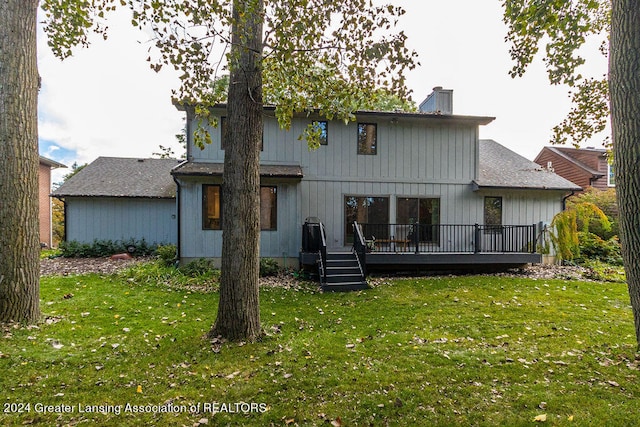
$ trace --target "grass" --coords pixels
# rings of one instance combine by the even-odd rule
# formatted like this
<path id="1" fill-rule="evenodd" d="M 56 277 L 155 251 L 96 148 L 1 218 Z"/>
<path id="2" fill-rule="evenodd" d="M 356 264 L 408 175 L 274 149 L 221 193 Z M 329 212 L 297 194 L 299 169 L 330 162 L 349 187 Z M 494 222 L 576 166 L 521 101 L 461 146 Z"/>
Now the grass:
<path id="1" fill-rule="evenodd" d="M 94 423 L 110 426 L 133 425 L 195 425 L 206 419 L 210 425 L 436 425 L 534 425 L 536 417 L 545 425 L 640 425 L 636 400 L 640 396 L 639 363 L 625 284 L 481 276 L 447 277 L 390 280 L 364 292 L 322 294 L 312 284 L 295 291 L 269 287 L 261 290 L 262 321 L 268 337 L 256 344 L 209 342 L 203 338 L 215 319 L 217 294 L 167 286 L 168 280 L 150 281 L 141 272 L 108 276 L 90 275 L 41 279 L 43 322 L 38 327 L 5 329 L 0 340 L 0 386 L 3 398 L 0 425 L 70 425 Z"/>

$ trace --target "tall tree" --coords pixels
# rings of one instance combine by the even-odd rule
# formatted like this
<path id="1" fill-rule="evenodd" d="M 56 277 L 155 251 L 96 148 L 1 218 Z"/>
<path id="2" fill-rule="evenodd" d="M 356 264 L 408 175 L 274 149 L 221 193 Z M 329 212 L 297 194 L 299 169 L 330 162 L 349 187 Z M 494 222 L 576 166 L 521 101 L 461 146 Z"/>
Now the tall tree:
<path id="1" fill-rule="evenodd" d="M 33 323 L 39 319 L 39 237 L 38 212 L 38 152 L 37 129 L 37 98 L 39 82 L 36 60 L 36 20 L 38 0 L 2 0 L 0 4 L 0 158 L 2 162 L 0 169 L 0 193 L 2 197 L 0 210 L 0 322 L 16 322 Z"/>
<path id="2" fill-rule="evenodd" d="M 566 84 L 571 88 L 574 107 L 565 121 L 555 128 L 555 142 L 564 142 L 570 139 L 578 143 L 586 140 L 604 128 L 609 117 L 612 125 L 612 136 L 620 226 L 620 237 L 637 341 L 640 351 L 640 99 L 640 3 L 636 0 L 581 0 L 567 1 L 545 0 L 506 0 L 503 4 L 505 9 L 504 20 L 509 26 L 508 39 L 512 42 L 511 54 L 516 63 L 511 72 L 513 76 L 522 75 L 535 56 L 542 42 L 546 43 L 545 59 L 551 84 Z M 580 72 L 580 67 L 585 61 L 579 53 L 589 38 L 600 38 L 600 51 L 609 58 L 609 74 L 604 78 L 586 78 Z"/>
<path id="3" fill-rule="evenodd" d="M 415 53 L 405 47 L 406 35 L 394 30 L 398 17 L 405 12 L 402 8 L 390 5 L 375 6 L 371 0 L 328 1 L 324 0 L 192 0 L 159 2 L 155 0 L 124 0 L 133 11 L 133 25 L 153 30 L 158 57 L 148 59 L 156 72 L 164 65 L 171 65 L 181 72 L 182 86 L 175 96 L 178 101 L 189 105 L 201 120 L 208 119 L 210 108 L 225 97 L 228 91 L 227 139 L 223 177 L 223 246 L 218 317 L 209 334 L 235 340 L 257 340 L 261 335 L 258 297 L 259 237 L 259 156 L 264 111 L 263 98 L 275 105 L 275 114 L 282 128 L 289 129 L 294 113 L 316 111 L 329 119 L 354 120 L 353 112 L 379 97 L 378 89 L 383 88 L 403 99 L 407 97 L 403 72 L 415 66 Z M 93 30 L 104 33 L 106 26 L 99 24 L 104 11 L 116 8 L 116 1 L 44 0 L 43 6 L 47 14 L 48 30 L 54 51 L 61 57 L 69 56 L 75 43 L 87 44 L 87 32 Z M 195 131 L 196 144 L 202 146 L 210 140 L 204 125 Z M 311 124 L 304 135 L 312 146 L 317 144 L 318 132 Z M 211 82 L 226 72 L 230 75 L 228 90 Z"/>
<path id="4" fill-rule="evenodd" d="M 616 181 L 620 220 L 620 233 L 623 257 L 631 302 L 633 308 L 636 336 L 640 352 L 640 163 L 640 3 L 636 0 L 612 0 L 609 75 L 609 88 L 611 95 L 611 109 Z"/>

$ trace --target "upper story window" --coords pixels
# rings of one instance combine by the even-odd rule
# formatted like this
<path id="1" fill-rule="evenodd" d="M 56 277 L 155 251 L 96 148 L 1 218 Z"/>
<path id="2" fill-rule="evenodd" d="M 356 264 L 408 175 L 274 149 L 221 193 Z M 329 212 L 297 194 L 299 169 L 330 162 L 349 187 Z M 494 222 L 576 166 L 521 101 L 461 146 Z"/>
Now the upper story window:
<path id="1" fill-rule="evenodd" d="M 377 124 L 373 123 L 358 123 L 357 126 L 358 150 L 358 154 L 367 155 L 377 155 Z"/>
<path id="2" fill-rule="evenodd" d="M 328 122 L 326 121 L 314 121 L 313 124 L 314 128 L 318 129 L 320 132 L 320 137 L 319 141 L 320 145 L 328 145 Z"/>

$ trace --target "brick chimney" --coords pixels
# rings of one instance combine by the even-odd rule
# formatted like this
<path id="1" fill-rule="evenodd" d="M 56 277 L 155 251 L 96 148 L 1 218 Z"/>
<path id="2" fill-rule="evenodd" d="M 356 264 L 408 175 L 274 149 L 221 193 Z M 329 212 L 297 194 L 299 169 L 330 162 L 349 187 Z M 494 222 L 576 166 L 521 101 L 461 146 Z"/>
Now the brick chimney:
<path id="1" fill-rule="evenodd" d="M 444 89 L 440 86 L 433 87 L 433 91 L 419 106 L 420 112 L 427 113 L 449 115 L 453 114 L 453 90 L 449 89 Z"/>

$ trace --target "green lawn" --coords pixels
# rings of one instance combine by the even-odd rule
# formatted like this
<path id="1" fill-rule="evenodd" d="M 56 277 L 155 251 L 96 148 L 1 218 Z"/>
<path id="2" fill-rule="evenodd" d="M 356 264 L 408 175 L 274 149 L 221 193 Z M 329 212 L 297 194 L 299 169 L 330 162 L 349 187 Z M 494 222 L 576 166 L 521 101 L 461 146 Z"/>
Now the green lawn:
<path id="1" fill-rule="evenodd" d="M 36 328 L 14 328 L 2 330 L 0 354 L 1 425 L 192 425 L 207 420 L 209 425 L 361 425 L 463 425 L 612 425 L 640 425 L 637 400 L 640 396 L 639 363 L 625 284 L 480 276 L 448 277 L 391 280 L 361 293 L 322 294 L 312 284 L 297 290 L 266 288 L 261 291 L 262 320 L 268 336 L 258 344 L 213 344 L 203 338 L 215 319 L 217 294 L 166 288 L 129 274 L 106 276 L 45 277 L 41 282 L 43 323 Z"/>

